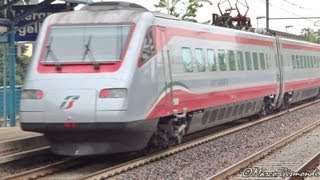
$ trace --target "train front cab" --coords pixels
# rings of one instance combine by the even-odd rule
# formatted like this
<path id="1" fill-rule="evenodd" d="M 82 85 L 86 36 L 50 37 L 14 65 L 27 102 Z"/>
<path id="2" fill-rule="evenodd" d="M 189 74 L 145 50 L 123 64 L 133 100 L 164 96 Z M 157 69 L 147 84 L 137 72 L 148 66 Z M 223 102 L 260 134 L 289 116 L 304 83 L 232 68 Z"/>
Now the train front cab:
<path id="1" fill-rule="evenodd" d="M 139 150 L 146 146 L 157 125 L 157 121 L 144 121 L 139 116 L 132 114 L 128 110 L 128 101 L 130 94 L 130 85 L 137 66 L 137 58 L 141 53 L 140 33 L 134 29 L 142 30 L 143 24 L 107 24 L 98 25 L 94 24 L 86 25 L 48 25 L 46 31 L 42 32 L 35 55 L 25 82 L 21 103 L 21 128 L 24 130 L 44 133 L 49 140 L 53 153 L 68 155 L 106 154 Z"/>

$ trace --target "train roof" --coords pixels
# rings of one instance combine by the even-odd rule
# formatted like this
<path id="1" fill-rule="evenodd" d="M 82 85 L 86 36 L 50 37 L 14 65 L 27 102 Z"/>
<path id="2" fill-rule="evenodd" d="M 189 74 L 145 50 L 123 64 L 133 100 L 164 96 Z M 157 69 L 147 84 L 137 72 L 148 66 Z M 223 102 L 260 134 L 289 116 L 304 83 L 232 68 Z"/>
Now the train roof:
<path id="1" fill-rule="evenodd" d="M 259 32 L 258 28 L 255 33 L 253 29 L 253 31 L 249 32 L 228 28 L 208 25 L 191 22 L 183 21 L 180 19 L 171 15 L 165 14 L 158 12 L 152 12 L 140 5 L 133 3 L 126 2 L 120 1 L 110 1 L 108 2 L 97 2 L 88 4 L 82 8 L 78 11 L 59 13 L 52 15 L 47 21 L 48 24 L 61 24 L 92 23 L 108 23 L 112 22 L 116 23 L 123 22 L 136 22 L 145 14 L 153 15 L 156 18 L 162 19 L 162 21 L 168 22 L 167 24 L 189 28 L 201 30 L 210 31 L 214 29 L 219 29 L 226 33 L 232 33 L 236 32 L 243 35 L 248 36 L 254 36 L 268 38 L 274 38 L 274 34 L 282 38 L 281 39 L 288 41 L 294 42 L 298 42 L 310 44 L 315 44 L 310 42 L 304 41 L 300 38 L 284 37 L 284 33 L 274 32 L 265 33 L 263 29 L 263 33 Z M 118 11 L 117 13 L 114 13 L 114 9 Z M 174 20 L 170 22 L 166 20 Z M 179 21 L 182 23 L 175 23 Z"/>

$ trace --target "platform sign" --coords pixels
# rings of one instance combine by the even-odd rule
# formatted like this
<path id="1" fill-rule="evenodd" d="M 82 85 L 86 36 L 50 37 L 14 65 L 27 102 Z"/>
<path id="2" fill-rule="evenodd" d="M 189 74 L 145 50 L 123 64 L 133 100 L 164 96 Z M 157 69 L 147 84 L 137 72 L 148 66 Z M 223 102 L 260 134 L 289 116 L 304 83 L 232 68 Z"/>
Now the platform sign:
<path id="1" fill-rule="evenodd" d="M 40 28 L 43 21 L 37 22 L 35 24 L 24 27 L 22 26 L 24 26 L 32 23 L 33 22 L 38 21 L 54 13 L 60 12 L 66 10 L 66 5 L 64 4 L 50 4 L 50 5 L 38 12 L 35 12 L 21 20 L 16 24 L 16 27 L 23 27 L 19 29 L 16 33 L 15 37 L 15 41 L 35 41 L 38 33 L 40 30 Z M 35 7 L 35 5 L 20 5 L 16 6 L 13 6 L 13 12 L 15 16 L 16 17 L 23 13 L 27 11 L 29 11 Z"/>

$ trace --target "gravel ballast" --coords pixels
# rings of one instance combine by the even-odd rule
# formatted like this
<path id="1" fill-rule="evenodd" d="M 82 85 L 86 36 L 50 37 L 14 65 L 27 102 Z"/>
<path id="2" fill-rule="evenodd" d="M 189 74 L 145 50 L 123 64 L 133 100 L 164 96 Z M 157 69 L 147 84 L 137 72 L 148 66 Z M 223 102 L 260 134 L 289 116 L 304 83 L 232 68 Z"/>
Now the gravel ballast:
<path id="1" fill-rule="evenodd" d="M 227 136 L 176 154 L 155 162 L 143 166 L 121 174 L 112 178 L 119 179 L 199 179 L 205 179 L 221 171 L 226 168 L 274 143 L 320 119 L 320 115 L 319 111 L 320 107 L 320 103 L 292 112 L 264 123 L 253 126 Z"/>

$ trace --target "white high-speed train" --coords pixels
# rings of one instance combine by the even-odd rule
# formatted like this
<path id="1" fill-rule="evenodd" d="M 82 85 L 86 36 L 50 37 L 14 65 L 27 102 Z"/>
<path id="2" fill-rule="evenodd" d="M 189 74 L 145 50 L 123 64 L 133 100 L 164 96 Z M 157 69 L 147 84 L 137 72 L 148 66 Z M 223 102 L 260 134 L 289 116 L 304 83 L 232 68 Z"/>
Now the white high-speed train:
<path id="1" fill-rule="evenodd" d="M 151 12 L 136 4 L 121 2 L 102 2 L 87 5 L 79 11 L 59 13 L 51 15 L 44 22 L 36 44 L 36 50 L 25 81 L 21 103 L 21 126 L 23 130 L 43 133 L 49 141 L 53 152 L 65 155 L 80 155 L 103 154 L 136 151 L 146 148 L 165 148 L 175 143 L 179 143 L 184 135 L 241 118 L 255 115 L 264 116 L 276 108 L 287 108 L 291 104 L 306 99 L 319 96 L 320 78 L 320 45 L 311 43 L 225 28 L 182 21 L 171 16 Z"/>

